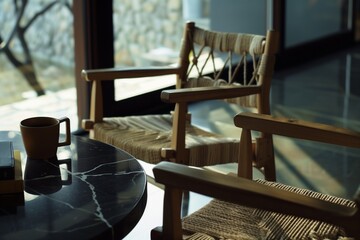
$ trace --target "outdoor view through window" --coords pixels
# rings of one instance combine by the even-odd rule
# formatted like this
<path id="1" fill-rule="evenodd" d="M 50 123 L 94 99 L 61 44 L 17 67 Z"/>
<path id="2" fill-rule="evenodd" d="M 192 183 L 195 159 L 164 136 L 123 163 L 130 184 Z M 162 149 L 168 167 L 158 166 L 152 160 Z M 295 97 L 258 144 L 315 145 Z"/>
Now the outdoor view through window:
<path id="1" fill-rule="evenodd" d="M 0 105 L 2 116 L 1 129 L 7 128 L 2 122 L 12 122 L 15 118 L 9 114 L 9 110 L 17 110 L 17 120 L 30 114 L 26 111 L 32 108 L 48 113 L 56 107 L 63 107 L 61 114 L 76 114 L 76 96 L 74 70 L 74 41 L 72 0 L 1 0 L 0 8 Z M 273 1 L 202 0 L 113 0 L 114 44 L 114 55 L 116 67 L 143 66 L 153 65 L 158 66 L 176 64 L 183 30 L 184 23 L 189 20 L 195 21 L 197 25 L 217 31 L 240 32 L 247 32 L 257 34 L 266 34 L 266 20 L 268 3 Z M 320 0 L 318 1 L 286 1 L 285 46 L 295 46 L 308 41 L 344 31 L 351 28 L 351 11 L 352 1 Z M 129 81 L 123 80 L 115 82 L 115 96 L 118 100 L 141 94 L 173 85 L 175 81 L 174 75 L 150 79 L 145 84 L 133 79 Z M 331 24 L 322 18 L 325 12 L 333 18 Z M 30 104 L 10 106 L 8 105 L 22 102 L 32 100 Z M 309 27 L 299 29 L 298 24 L 305 24 Z M 56 96 L 51 101 L 43 96 Z M 299 18 L 306 14 L 310 15 L 307 19 Z M 41 99 L 34 104 L 34 99 Z"/>
<path id="2" fill-rule="evenodd" d="M 0 108 L 2 115 L 1 129 L 13 128 L 11 124 L 18 128 L 17 122 L 24 117 L 35 114 L 50 115 L 56 110 L 59 115 L 76 115 L 76 96 L 74 70 L 74 44 L 72 0 L 39 0 L 17 1 L 5 0 L 0 2 L 0 82 L 1 86 Z M 115 51 L 114 56 L 117 67 L 159 65 L 175 64 L 177 58 L 184 24 L 188 20 L 193 20 L 203 27 L 208 26 L 209 0 L 156 0 L 152 1 L 142 0 L 113 0 L 114 41 Z M 157 78 L 151 80 L 148 85 L 138 85 L 135 80 L 116 82 L 117 89 L 121 89 L 115 98 L 121 99 L 147 92 L 174 84 L 175 78 L 166 76 L 165 79 Z"/>
<path id="3" fill-rule="evenodd" d="M 142 0 L 114 0 L 113 7 L 115 62 L 116 66 L 120 67 L 135 66 L 162 66 L 176 64 L 179 54 L 179 50 L 183 29 L 184 23 L 189 20 L 195 21 L 199 25 L 206 28 L 209 28 L 209 8 L 210 0 L 156 0 L 152 1 Z M 163 76 L 148 79 L 144 85 L 144 79 L 134 80 L 135 79 L 115 81 L 115 99 L 119 100 L 138 95 L 147 92 L 167 87 L 175 84 L 175 76 Z"/>
<path id="4" fill-rule="evenodd" d="M 21 119 L 37 115 L 49 115 L 57 117 L 61 115 L 76 116 L 76 96 L 74 76 L 74 50 L 72 0 L 60 1 L 55 0 L 49 1 L 38 0 L 18 1 L 5 0 L 0 2 L 0 94 L 1 130 L 19 130 L 19 123 Z"/>

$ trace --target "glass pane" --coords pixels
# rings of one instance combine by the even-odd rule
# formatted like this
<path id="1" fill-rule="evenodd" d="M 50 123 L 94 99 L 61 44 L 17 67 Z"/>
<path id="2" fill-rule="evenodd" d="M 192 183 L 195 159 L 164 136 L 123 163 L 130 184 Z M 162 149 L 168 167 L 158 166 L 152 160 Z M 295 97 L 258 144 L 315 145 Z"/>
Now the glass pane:
<path id="1" fill-rule="evenodd" d="M 120 67 L 135 66 L 157 66 L 175 64 L 177 61 L 179 46 L 183 28 L 182 12 L 181 0 L 172 0 L 168 1 L 160 0 L 156 1 L 136 0 L 114 0 L 113 6 L 115 57 L 115 65 Z M 175 83 L 175 76 L 170 77 L 154 78 L 146 80 L 142 79 L 124 79 L 115 82 L 115 99 L 119 100 L 154 90 L 170 86 Z"/>
<path id="2" fill-rule="evenodd" d="M 286 5 L 285 30 L 286 34 L 285 39 L 285 47 L 289 47 L 297 45 L 348 30 L 351 28 L 351 12 L 352 0 L 306 0 L 302 1 L 296 0 L 287 0 Z"/>
<path id="3" fill-rule="evenodd" d="M 229 0 L 223 1 L 215 0 L 211 0 L 210 9 L 210 23 L 211 29 L 217 31 L 238 32 L 242 32 L 265 35 L 266 31 L 266 0 Z"/>
<path id="4" fill-rule="evenodd" d="M 184 23 L 189 20 L 195 21 L 198 26 L 219 31 L 226 31 L 237 32 L 241 31 L 261 34 L 265 34 L 266 18 L 266 0 L 259 1 L 247 0 L 229 0 L 225 1 L 213 0 L 155 0 L 151 1 L 145 0 L 114 0 L 113 11 L 115 43 L 115 64 L 120 67 L 127 66 L 158 66 L 176 64 L 178 57 Z M 147 79 L 145 84 L 143 79 L 138 80 L 134 79 L 123 80 L 115 82 L 115 99 L 119 100 L 169 86 L 174 85 L 175 81 L 175 76 L 164 76 L 166 77 Z"/>
<path id="5" fill-rule="evenodd" d="M 52 94 L 56 97 L 65 90 L 69 90 L 71 103 L 76 107 L 76 97 L 74 75 L 74 57 L 72 0 L 62 1 L 47 1 L 43 0 L 17 1 L 4 0 L 0 2 L 0 78 L 1 92 L 0 105 L 8 104 L 25 100 L 29 100 L 39 96 L 47 96 Z M 22 116 L 39 114 L 40 109 L 49 115 L 58 107 L 62 106 L 59 98 L 49 103 L 48 98 L 42 102 L 38 102 L 22 108 Z M 64 105 L 63 114 L 69 115 Z M 35 112 L 30 112 L 33 108 Z"/>

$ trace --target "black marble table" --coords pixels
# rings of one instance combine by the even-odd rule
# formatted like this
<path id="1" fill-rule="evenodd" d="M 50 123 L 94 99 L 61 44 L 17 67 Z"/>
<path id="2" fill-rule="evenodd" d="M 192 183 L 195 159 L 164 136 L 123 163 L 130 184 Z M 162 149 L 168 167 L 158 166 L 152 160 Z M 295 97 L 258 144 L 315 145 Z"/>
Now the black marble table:
<path id="1" fill-rule="evenodd" d="M 127 153 L 108 145 L 82 137 L 72 135 L 71 146 L 62 147 L 58 149 L 57 158 L 48 161 L 27 159 L 19 132 L 5 131 L 0 131 L 0 140 L 9 140 L 13 142 L 15 150 L 21 151 L 23 173 L 25 180 L 25 205 L 10 209 L 0 206 L 0 239 L 79 239 L 120 239 L 126 236 L 138 222 L 144 212 L 147 196 L 146 174 L 136 159 Z"/>

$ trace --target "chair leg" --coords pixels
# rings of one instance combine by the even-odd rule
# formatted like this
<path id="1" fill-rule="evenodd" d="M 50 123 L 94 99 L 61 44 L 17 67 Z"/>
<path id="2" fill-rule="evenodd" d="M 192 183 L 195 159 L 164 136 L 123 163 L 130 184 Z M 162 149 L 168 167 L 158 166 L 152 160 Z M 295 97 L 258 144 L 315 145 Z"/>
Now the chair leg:
<path id="1" fill-rule="evenodd" d="M 275 162 L 274 162 L 275 160 L 271 161 L 270 160 L 264 168 L 264 172 L 265 178 L 267 181 L 276 181 L 276 175 Z"/>
<path id="2" fill-rule="evenodd" d="M 182 190 L 180 189 L 168 186 L 165 186 L 164 200 L 163 221 L 163 238 L 168 239 L 178 240 L 182 239 L 182 233 L 181 212 Z"/>
<path id="3" fill-rule="evenodd" d="M 265 179 L 269 181 L 276 181 L 275 161 L 272 136 L 267 134 L 265 134 L 261 137 L 256 139 L 256 153 L 255 162 L 256 166 L 260 168 L 264 168 L 264 171 Z"/>
<path id="4" fill-rule="evenodd" d="M 189 191 L 183 191 L 182 200 L 181 217 L 182 218 L 188 215 L 189 211 L 190 194 Z"/>
<path id="5" fill-rule="evenodd" d="M 188 191 L 183 191 L 182 200 L 181 214 L 181 218 L 182 218 L 188 215 L 189 210 L 189 206 L 190 192 Z M 162 240 L 164 239 L 163 228 L 159 226 L 151 230 L 151 240 Z"/>
<path id="6" fill-rule="evenodd" d="M 265 164 L 264 170 L 265 174 L 265 179 L 268 181 L 276 181 L 276 176 L 275 161 L 274 148 L 272 135 L 266 135 L 267 143 L 267 149 L 266 147 L 267 153 L 267 160 Z"/>
<path id="7" fill-rule="evenodd" d="M 157 227 L 151 230 L 151 240 L 162 240 L 163 238 L 163 231 L 162 227 Z"/>

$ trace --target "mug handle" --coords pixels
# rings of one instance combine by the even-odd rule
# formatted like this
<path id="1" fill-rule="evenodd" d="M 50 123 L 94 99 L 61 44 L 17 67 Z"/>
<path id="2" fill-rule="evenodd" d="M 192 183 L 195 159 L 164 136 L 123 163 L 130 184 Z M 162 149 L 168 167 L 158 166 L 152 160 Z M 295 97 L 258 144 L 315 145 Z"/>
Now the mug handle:
<path id="1" fill-rule="evenodd" d="M 67 175 L 67 179 L 65 180 L 61 179 L 62 185 L 70 185 L 72 182 L 71 165 L 71 159 L 65 159 L 63 160 L 58 160 L 59 164 L 59 169 L 60 167 L 60 165 L 65 164 L 67 166 L 67 170 L 68 174 Z"/>
<path id="2" fill-rule="evenodd" d="M 67 117 L 63 117 L 58 119 L 59 120 L 59 124 L 63 122 L 65 122 L 66 128 L 66 136 L 65 141 L 61 142 L 58 143 L 59 148 L 61 146 L 71 145 L 69 144 L 71 144 L 70 127 L 70 119 Z"/>

